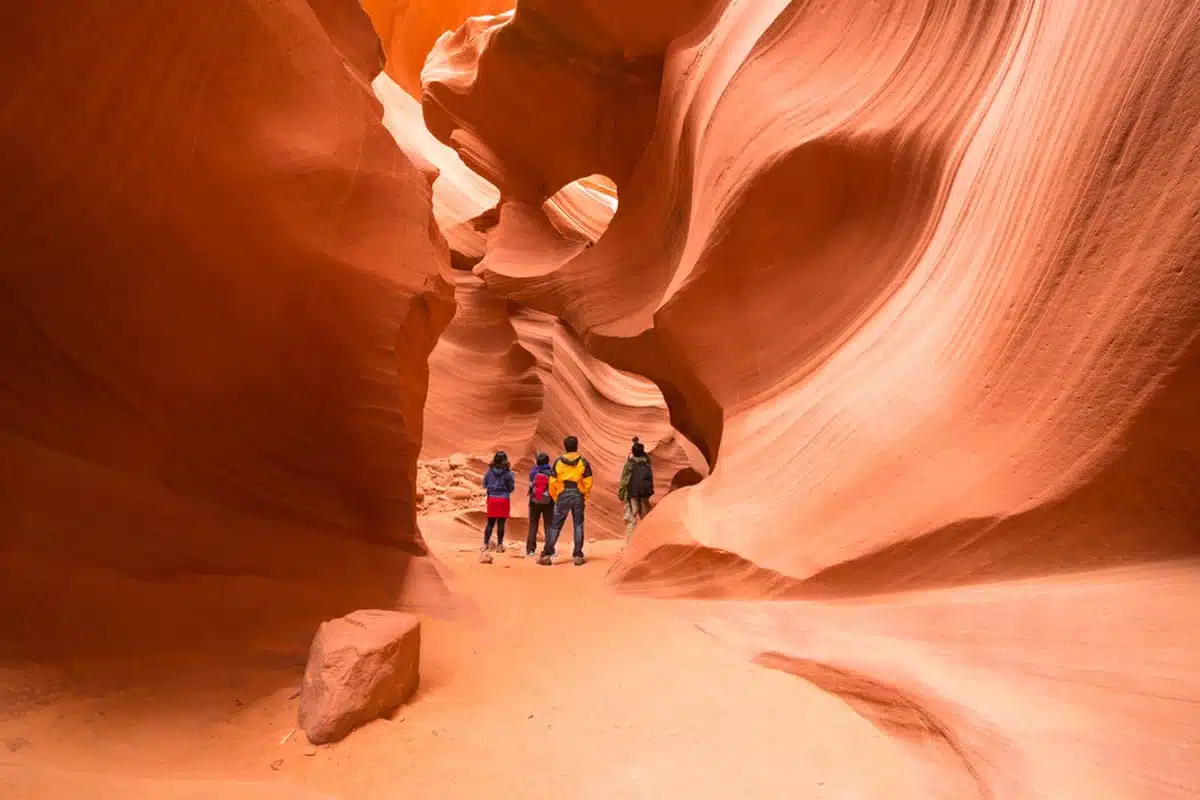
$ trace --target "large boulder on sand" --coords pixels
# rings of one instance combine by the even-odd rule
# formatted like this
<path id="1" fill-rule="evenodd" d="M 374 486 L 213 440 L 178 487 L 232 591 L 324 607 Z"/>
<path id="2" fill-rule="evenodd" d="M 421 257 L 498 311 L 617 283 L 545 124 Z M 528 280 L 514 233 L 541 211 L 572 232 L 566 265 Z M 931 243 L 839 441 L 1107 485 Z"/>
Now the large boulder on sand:
<path id="1" fill-rule="evenodd" d="M 311 646 L 300 696 L 299 725 L 313 744 L 323 744 L 340 740 L 357 727 L 392 712 L 415 692 L 419 681 L 420 621 L 411 614 L 380 610 L 358 610 L 344 617 L 324 622 L 319 628 Z"/>

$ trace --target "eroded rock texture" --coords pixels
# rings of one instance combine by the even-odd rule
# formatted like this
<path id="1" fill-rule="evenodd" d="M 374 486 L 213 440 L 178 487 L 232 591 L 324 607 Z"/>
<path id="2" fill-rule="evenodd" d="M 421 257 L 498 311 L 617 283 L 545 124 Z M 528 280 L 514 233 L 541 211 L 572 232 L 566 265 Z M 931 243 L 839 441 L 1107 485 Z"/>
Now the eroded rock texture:
<path id="1" fill-rule="evenodd" d="M 948 797 L 1185 797 L 1200 792 L 1200 770 L 1189 749 L 1200 726 L 1194 631 L 1200 606 L 1200 421 L 1197 408 L 1200 224 L 1200 7 L 1186 0 L 962 3 L 920 0 L 868 4 L 735 0 L 702 10 L 699 4 L 608 3 L 579 9 L 548 1 L 519 3 L 514 14 L 472 21 L 439 41 L 424 70 L 424 112 L 432 130 L 505 197 L 478 273 L 495 292 L 565 320 L 594 357 L 657 382 L 675 423 L 715 466 L 707 480 L 671 495 L 648 519 L 616 574 L 628 588 L 739 601 L 697 611 L 771 665 L 839 693 L 882 727 L 911 742 L 929 771 L 930 794 Z M 541 207 L 562 185 L 596 172 L 614 180 L 621 202 L 607 230 L 592 247 L 557 228 Z"/>
<path id="2" fill-rule="evenodd" d="M 386 72 L 397 85 L 412 96 L 419 97 L 421 92 L 420 74 L 426 57 L 435 42 L 445 31 L 455 29 L 471 16 L 497 14 L 511 10 L 515 2 L 509 0 L 362 0 L 361 5 L 368 13 L 387 54 Z"/>
<path id="3" fill-rule="evenodd" d="M 423 125 L 419 105 L 384 74 L 373 85 L 386 110 L 385 123 L 402 148 L 433 177 L 433 212 L 451 247 L 457 312 L 430 356 L 430 382 L 421 455 L 428 465 L 456 453 L 471 453 L 484 465 L 494 450 L 505 449 L 519 475 L 527 472 L 538 450 L 557 455 L 567 434 L 577 434 L 598 478 L 589 509 L 589 535 L 614 536 L 622 532 L 622 508 L 615 491 L 634 434 L 641 438 L 655 459 L 658 499 L 690 475 L 707 474 L 707 464 L 699 452 L 672 429 L 661 391 L 648 379 L 616 369 L 587 353 L 573 331 L 549 314 L 531 309 L 497 292 L 468 270 L 474 266 L 490 278 L 493 264 L 511 254 L 513 269 L 540 269 L 537 259 L 566 259 L 592 246 L 606 230 L 618 206 L 617 190 L 604 175 L 590 175 L 573 181 L 537 206 L 502 201 L 498 190 L 466 167 L 454 150 L 435 139 Z M 541 246 L 534 253 L 528 246 L 526 224 L 536 226 Z M 526 515 L 523 479 L 514 504 L 514 515 Z M 437 509 L 444 504 L 433 501 L 425 510 Z"/>
<path id="4" fill-rule="evenodd" d="M 530 309 L 520 309 L 511 319 L 521 345 L 534 355 L 543 392 L 543 407 L 536 429 L 517 466 L 520 474 L 527 474 L 534 453 L 542 450 L 553 458 L 562 452 L 563 437 L 576 434 L 596 476 L 587 511 L 588 536 L 615 536 L 621 534 L 623 505 L 616 496 L 621 471 L 631 447 L 631 433 L 640 437 L 654 464 L 657 502 L 667 494 L 675 477 L 683 470 L 708 470 L 700 454 L 671 427 L 662 394 L 654 384 L 639 376 L 618 370 L 586 353 L 576 336 L 562 323 L 550 315 Z"/>
<path id="5" fill-rule="evenodd" d="M 493 451 L 503 449 L 515 460 L 521 456 L 532 436 L 544 407 L 543 390 L 533 353 L 521 346 L 509 315 L 508 301 L 485 288 L 482 280 L 468 272 L 455 274 L 457 310 L 454 318 L 434 350 L 430 360 L 431 378 L 429 398 L 425 412 L 427 433 L 421 452 L 424 459 L 445 457 L 455 453 L 471 453 L 488 460 Z"/>
<path id="6" fill-rule="evenodd" d="M 450 247 L 452 265 L 467 271 L 483 258 L 488 233 L 495 225 L 498 215 L 495 210 L 501 198 L 496 188 L 466 167 L 453 150 L 438 142 L 425 127 L 419 102 L 402 90 L 387 74 L 381 73 L 373 83 L 373 89 L 385 108 L 384 123 L 402 149 L 433 181 L 433 205 L 435 218 Z"/>
<path id="7" fill-rule="evenodd" d="M 0 101 L 0 208 L 0 363 L 0 613 L 6 621 L 5 653 L 92 655 L 266 641 L 285 616 L 301 642 L 320 619 L 361 606 L 389 607 L 399 598 L 410 561 L 425 552 L 416 529 L 413 488 L 427 378 L 426 357 L 453 310 L 447 249 L 431 215 L 428 181 L 394 145 L 368 84 L 383 65 L 378 42 L 358 5 L 332 0 L 214 3 L 186 0 L 165 6 L 117 7 L 101 2 L 27 4 L 5 17 L 0 56 L 7 89 Z"/>
<path id="8" fill-rule="evenodd" d="M 641 437 L 655 464 L 658 500 L 665 496 L 681 470 L 708 471 L 698 451 L 672 429 L 661 392 L 649 380 L 616 369 L 586 353 L 578 338 L 554 316 L 512 304 L 488 289 L 478 277 L 462 272 L 455 276 L 458 311 L 431 355 L 429 400 L 425 412 L 425 440 L 421 453 L 424 461 L 462 452 L 475 454 L 485 462 L 497 448 L 508 452 L 519 477 L 527 473 L 538 450 L 556 456 L 566 435 L 577 434 L 598 478 L 589 507 L 589 535 L 610 536 L 620 534 L 622 506 L 616 496 L 617 483 L 634 434 Z M 512 508 L 515 516 L 526 516 L 523 476 Z"/>
<path id="9" fill-rule="evenodd" d="M 365 609 L 322 623 L 315 636 L 309 652 L 299 699 L 298 724 L 312 743 L 323 744 L 341 740 L 353 730 L 368 722 L 389 715 L 416 692 L 420 679 L 420 619 L 414 615 L 392 611 Z"/>

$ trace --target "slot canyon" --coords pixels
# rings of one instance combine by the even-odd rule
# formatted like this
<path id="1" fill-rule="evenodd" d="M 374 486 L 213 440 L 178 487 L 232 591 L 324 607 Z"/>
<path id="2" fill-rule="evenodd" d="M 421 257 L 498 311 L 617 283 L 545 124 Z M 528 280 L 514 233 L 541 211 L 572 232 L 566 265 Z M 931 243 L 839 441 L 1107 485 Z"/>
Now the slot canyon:
<path id="1" fill-rule="evenodd" d="M 51 0 L 13 5 L 0 28 L 0 360 L 0 798 L 736 798 L 1072 800 L 1200 798 L 1200 502 L 1200 0 L 178 0 L 168 3 Z M 397 610 L 420 618 L 420 686 L 405 704 L 332 744 L 311 744 L 296 719 L 309 648 L 321 623 L 361 609 Z M 593 468 L 584 564 L 571 564 L 568 527 L 550 567 L 525 556 L 526 477 L 539 451 L 558 456 L 572 434 Z M 508 453 L 517 479 L 506 551 L 482 564 L 483 476 L 496 449 Z M 628 543 L 617 485 L 636 435 L 654 463 L 654 505 Z"/>

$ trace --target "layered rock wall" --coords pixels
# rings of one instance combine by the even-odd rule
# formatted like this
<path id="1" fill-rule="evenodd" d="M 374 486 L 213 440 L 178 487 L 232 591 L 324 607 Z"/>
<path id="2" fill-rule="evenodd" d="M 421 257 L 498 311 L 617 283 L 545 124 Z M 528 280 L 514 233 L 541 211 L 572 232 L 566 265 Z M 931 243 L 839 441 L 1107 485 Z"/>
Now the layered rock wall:
<path id="1" fill-rule="evenodd" d="M 426 57 L 435 42 L 445 31 L 455 29 L 471 16 L 498 14 L 509 11 L 514 4 L 513 0 L 406 0 L 361 0 L 361 5 L 370 17 L 387 55 L 386 73 L 395 84 L 413 97 L 419 97 L 421 93 L 420 75 Z"/>
<path id="2" fill-rule="evenodd" d="M 913 0 L 874 4 L 729 1 L 650 40 L 630 31 L 661 28 L 658 7 L 615 2 L 596 12 L 614 23 L 579 27 L 574 12 L 522 1 L 510 17 L 473 21 L 441 40 L 425 66 L 425 111 L 431 130 L 500 188 L 506 200 L 477 272 L 494 291 L 565 320 L 593 356 L 656 381 L 675 423 L 715 465 L 707 480 L 671 495 L 651 516 L 615 574 L 628 589 L 740 601 L 708 606 L 696 613 L 770 665 L 818 682 L 912 745 L 929 771 L 931 794 L 949 797 L 1185 797 L 1200 791 L 1200 777 L 1186 749 L 1199 722 L 1191 640 L 1200 592 L 1200 506 L 1192 487 L 1200 473 L 1195 373 L 1200 315 L 1200 136 L 1198 7 L 1184 0 L 962 3 Z M 621 204 L 594 247 L 562 235 L 540 206 L 560 185 L 598 171 L 615 179 Z M 609 96 L 631 98 L 618 114 L 603 104 Z"/>
<path id="3" fill-rule="evenodd" d="M 448 505 L 482 511 L 482 501 L 448 499 L 438 461 L 454 454 L 469 454 L 481 469 L 496 449 L 508 452 L 519 475 L 527 472 L 539 450 L 556 456 L 566 435 L 578 435 L 596 474 L 596 490 L 589 508 L 589 536 L 621 535 L 623 508 L 615 493 L 633 436 L 639 436 L 653 456 L 660 500 L 673 487 L 707 473 L 707 465 L 698 451 L 672 429 L 661 392 L 647 379 L 615 369 L 587 353 L 575 334 L 552 315 L 531 309 L 498 292 L 469 271 L 473 266 L 490 279 L 492 263 L 510 253 L 520 259 L 510 266 L 528 272 L 570 257 L 593 245 L 605 232 L 618 206 L 617 190 L 605 175 L 590 175 L 571 182 L 537 207 L 501 199 L 498 189 L 467 168 L 453 149 L 435 139 L 424 126 L 419 105 L 384 74 L 373 85 L 386 110 L 384 121 L 400 146 L 433 177 L 434 214 L 451 247 L 457 312 L 430 356 L 430 388 L 426 408 L 422 457 L 429 469 L 427 512 L 438 513 Z M 526 515 L 521 479 L 513 514 Z M 530 248 L 526 224 L 535 226 L 541 247 Z M 522 245 L 511 249 L 504 243 L 513 238 Z"/>
<path id="4" fill-rule="evenodd" d="M 286 615 L 299 642 L 320 618 L 361 605 L 395 604 L 414 558 L 425 552 L 416 529 L 413 489 L 427 379 L 426 357 L 453 311 L 447 248 L 431 214 L 429 184 L 389 137 L 368 84 L 383 65 L 378 43 L 361 8 L 339 0 L 245 2 L 117 8 L 101 2 L 26 5 L 5 18 L 0 60 L 9 87 L 0 103 L 0 162 L 3 166 L 0 287 L 0 610 L 7 621 L 5 650 L 47 657 L 263 641 Z"/>

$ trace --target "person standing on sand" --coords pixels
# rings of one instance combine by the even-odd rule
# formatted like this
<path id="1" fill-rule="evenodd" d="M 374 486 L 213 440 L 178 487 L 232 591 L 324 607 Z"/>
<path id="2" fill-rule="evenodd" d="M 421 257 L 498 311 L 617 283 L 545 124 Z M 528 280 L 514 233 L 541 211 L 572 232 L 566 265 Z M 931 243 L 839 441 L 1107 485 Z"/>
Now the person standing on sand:
<path id="1" fill-rule="evenodd" d="M 486 504 L 487 520 L 481 552 L 485 557 L 490 547 L 491 536 L 494 528 L 497 535 L 496 552 L 504 552 L 503 542 L 506 524 L 510 514 L 510 497 L 515 489 L 515 479 L 505 451 L 497 451 L 494 456 L 491 465 L 485 474 L 482 483 L 487 495 Z"/>
<path id="2" fill-rule="evenodd" d="M 630 544 L 637 524 L 650 510 L 650 499 L 654 492 L 654 479 L 649 457 L 643 445 L 634 437 L 632 451 L 623 468 L 618 490 L 618 496 L 625 505 L 624 518 L 626 525 L 626 546 Z"/>
<path id="3" fill-rule="evenodd" d="M 554 502 L 550 494 L 550 479 L 552 471 L 547 453 L 538 452 L 536 456 L 536 462 L 529 474 L 529 525 L 526 546 L 526 555 L 530 557 L 536 555 L 537 535 L 540 521 L 548 538 L 553 519 Z"/>
<path id="4" fill-rule="evenodd" d="M 578 439 L 574 436 L 567 436 L 563 441 L 565 453 L 556 460 L 551 467 L 550 493 L 555 505 L 552 524 L 547 534 L 544 549 L 537 563 L 551 566 L 557 541 L 569 512 L 571 516 L 574 528 L 574 563 L 577 567 L 585 563 L 583 548 L 584 538 L 584 513 L 587 499 L 591 491 L 593 479 L 590 464 L 578 451 Z"/>

